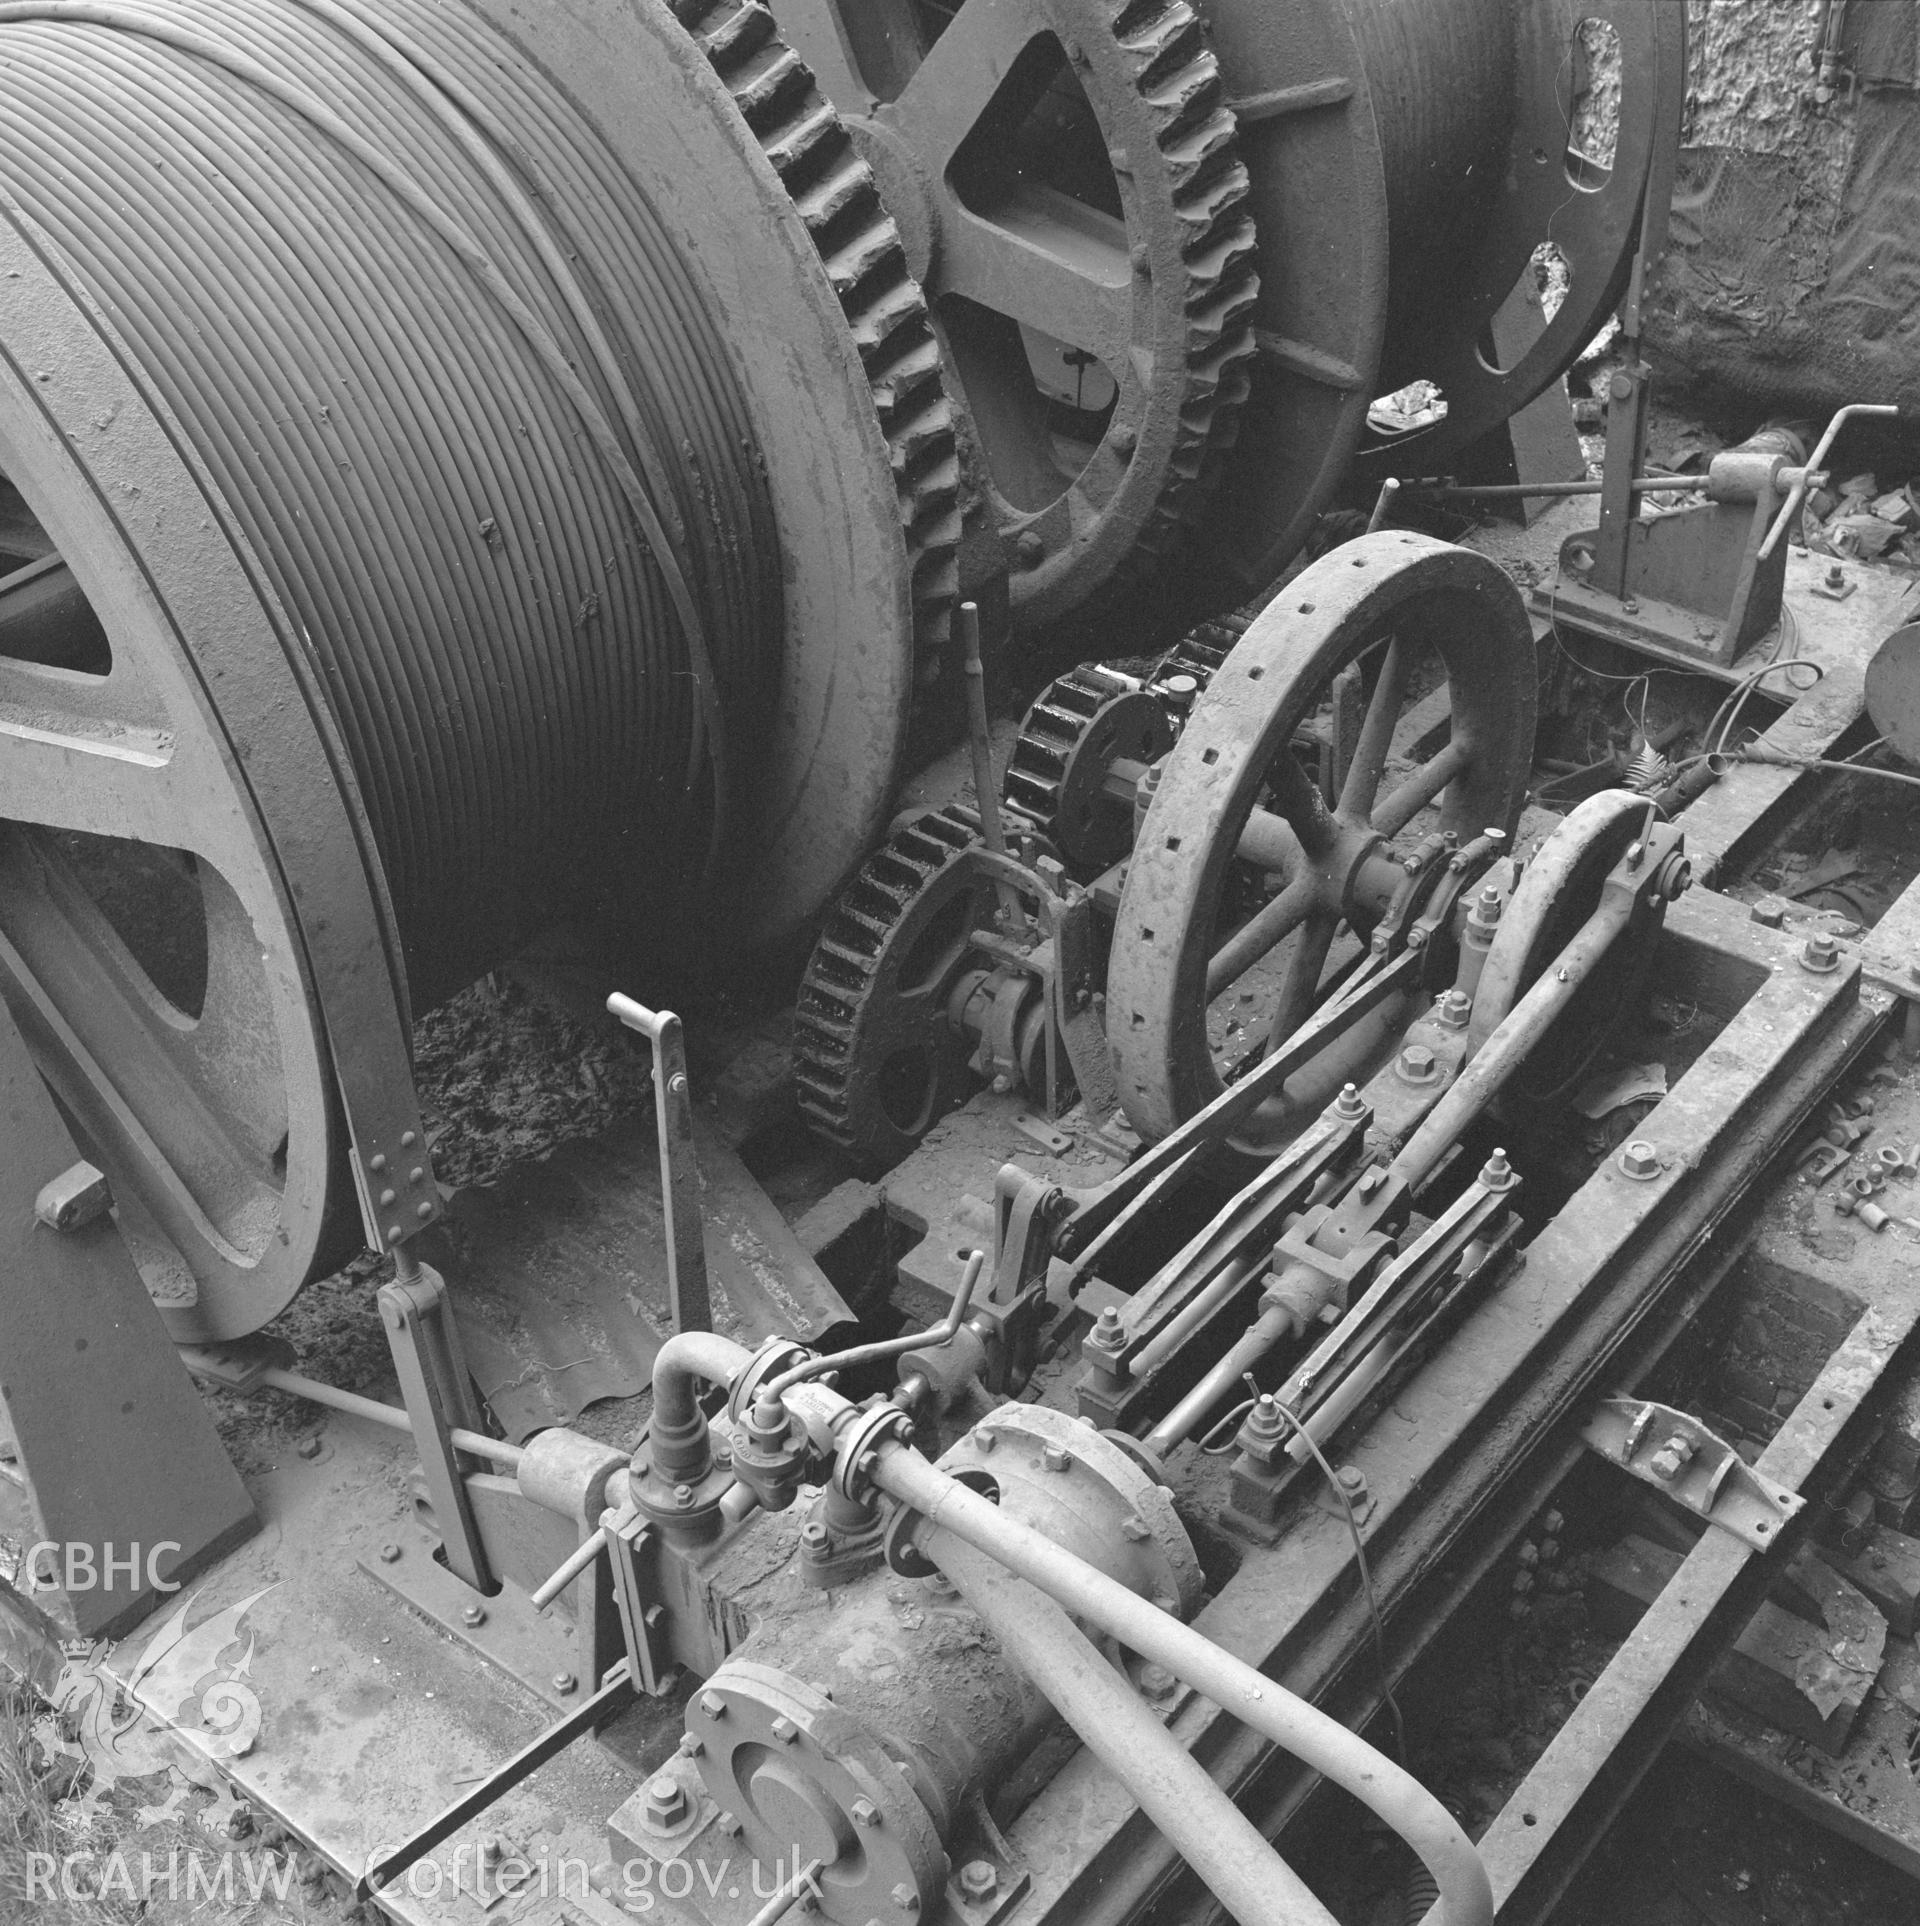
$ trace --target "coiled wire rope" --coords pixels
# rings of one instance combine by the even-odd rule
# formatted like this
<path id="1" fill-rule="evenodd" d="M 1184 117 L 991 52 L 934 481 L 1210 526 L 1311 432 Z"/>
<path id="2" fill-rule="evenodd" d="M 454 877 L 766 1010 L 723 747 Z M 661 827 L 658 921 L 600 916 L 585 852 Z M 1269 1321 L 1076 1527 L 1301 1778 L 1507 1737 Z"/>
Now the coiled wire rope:
<path id="1" fill-rule="evenodd" d="M 643 194 L 554 82 L 517 60 L 469 8 L 422 0 L 14 0 L 0 6 L 0 176 L 14 205 L 74 268 L 227 501 L 330 692 L 372 820 L 418 1004 L 456 989 L 546 922 L 624 900 L 685 908 L 722 852 L 730 781 L 746 765 L 778 671 L 782 574 L 772 511 L 726 337 Z"/>

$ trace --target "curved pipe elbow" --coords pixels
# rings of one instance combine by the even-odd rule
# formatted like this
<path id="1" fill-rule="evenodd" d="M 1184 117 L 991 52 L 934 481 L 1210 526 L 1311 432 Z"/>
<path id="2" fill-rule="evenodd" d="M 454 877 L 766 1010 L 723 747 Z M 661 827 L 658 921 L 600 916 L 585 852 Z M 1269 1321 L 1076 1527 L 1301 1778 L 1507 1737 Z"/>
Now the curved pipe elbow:
<path id="1" fill-rule="evenodd" d="M 703 1471 L 709 1459 L 707 1423 L 697 1400 L 701 1384 L 725 1388 L 751 1360 L 753 1354 L 737 1342 L 709 1332 L 684 1332 L 669 1338 L 659 1349 L 652 1368 L 652 1413 L 649 1432 L 657 1469 L 683 1476 Z"/>

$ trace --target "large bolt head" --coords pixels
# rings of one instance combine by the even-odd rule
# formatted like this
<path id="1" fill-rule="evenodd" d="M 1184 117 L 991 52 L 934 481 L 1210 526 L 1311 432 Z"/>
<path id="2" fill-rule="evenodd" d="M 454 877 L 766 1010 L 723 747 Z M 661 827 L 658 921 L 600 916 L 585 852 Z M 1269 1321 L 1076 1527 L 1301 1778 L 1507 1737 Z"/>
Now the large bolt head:
<path id="1" fill-rule="evenodd" d="M 969 1900 L 977 1901 L 991 1897 L 999 1885 L 997 1869 L 987 1860 L 973 1860 L 964 1865 L 958 1875 L 959 1886 Z"/>
<path id="2" fill-rule="evenodd" d="M 1432 1080 L 1438 1073 L 1438 1062 L 1433 1051 L 1425 1045 L 1414 1043 L 1404 1047 L 1400 1053 L 1397 1064 L 1398 1073 L 1409 1081 L 1425 1083 Z"/>
<path id="3" fill-rule="evenodd" d="M 774 1738 L 782 1744 L 794 1744 L 800 1734 L 794 1721 L 784 1716 L 774 1718 L 770 1729 Z"/>
<path id="4" fill-rule="evenodd" d="M 1816 932 L 1809 936 L 1801 956 L 1802 966 L 1811 972 L 1826 973 L 1836 969 L 1839 962 L 1839 945 L 1834 936 L 1827 932 Z"/>
<path id="5" fill-rule="evenodd" d="M 1062 1446 L 1050 1444 L 1044 1447 L 1042 1453 L 1042 1464 L 1047 1471 L 1057 1473 L 1066 1473 L 1070 1468 L 1072 1460 L 1067 1450 Z"/>
<path id="6" fill-rule="evenodd" d="M 1647 1181 L 1657 1177 L 1661 1169 L 1660 1155 L 1654 1145 L 1643 1140 L 1632 1140 L 1623 1147 L 1618 1160 L 1620 1170 L 1629 1177 L 1641 1181 Z"/>
<path id="7" fill-rule="evenodd" d="M 1139 1681 L 1142 1692 L 1149 1698 L 1164 1698 L 1174 1691 L 1178 1683 L 1174 1674 L 1166 1667 L 1156 1662 L 1150 1662 L 1141 1669 Z"/>
<path id="8" fill-rule="evenodd" d="M 707 1690 L 700 1695 L 699 1702 L 700 1709 L 707 1717 L 715 1719 L 723 1717 L 727 1711 L 726 1701 L 718 1692 Z"/>
<path id="9" fill-rule="evenodd" d="M 645 1824 L 654 1830 L 668 1830 L 683 1822 L 687 1814 L 687 1799 L 683 1788 L 673 1778 L 661 1775 L 648 1782 L 643 1796 L 642 1815 Z"/>

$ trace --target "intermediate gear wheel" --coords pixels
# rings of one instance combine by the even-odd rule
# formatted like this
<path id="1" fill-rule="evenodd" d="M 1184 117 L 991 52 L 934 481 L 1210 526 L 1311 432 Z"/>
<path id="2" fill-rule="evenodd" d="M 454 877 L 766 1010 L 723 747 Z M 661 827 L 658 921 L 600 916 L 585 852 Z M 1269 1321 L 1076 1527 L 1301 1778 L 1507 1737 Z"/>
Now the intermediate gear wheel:
<path id="1" fill-rule="evenodd" d="M 1337 939 L 1364 940 L 1407 872 L 1396 838 L 1425 826 L 1467 840 L 1489 827 L 1511 833 L 1526 793 L 1534 731 L 1535 673 L 1531 626 L 1517 588 L 1494 562 L 1426 537 L 1399 531 L 1360 538 L 1304 570 L 1256 619 L 1202 695 L 1165 766 L 1142 823 L 1117 917 L 1108 987 L 1108 1032 L 1122 1103 L 1142 1135 L 1159 1139 L 1218 1095 L 1235 1073 L 1303 1025 L 1320 997 Z M 1305 1085 L 1362 1071 L 1319 1064 L 1255 1112 L 1238 1141 L 1251 1152 L 1277 1150 L 1333 1091 Z M 1312 771 L 1300 760 L 1295 737 L 1325 710 L 1332 766 Z"/>
<path id="2" fill-rule="evenodd" d="M 839 1148 L 862 1170 L 876 1175 L 898 1162 L 967 1091 L 970 1044 L 949 1018 L 949 1004 L 973 954 L 972 933 L 993 918 L 993 886 L 967 853 L 978 839 L 970 825 L 949 811 L 928 813 L 897 832 L 872 856 L 835 905 L 818 940 L 797 1000 L 793 1039 L 797 1098 L 815 1133 Z"/>
<path id="3" fill-rule="evenodd" d="M 727 87 L 806 226 L 841 302 L 872 389 L 877 416 L 890 452 L 911 565 L 916 660 L 923 675 L 935 674 L 943 657 L 958 591 L 957 555 L 960 536 L 959 461 L 952 414 L 925 299 L 908 269 L 901 236 L 843 122 L 821 95 L 807 66 L 780 35 L 772 14 L 755 0 L 673 0 L 673 10 Z"/>
<path id="4" fill-rule="evenodd" d="M 1060 677 L 1043 692 L 1028 713 L 1010 759 L 1004 789 L 1005 802 L 1029 818 L 1081 880 L 1099 875 L 1124 857 L 1133 841 L 1134 803 L 1131 784 L 1111 780 L 1121 764 L 1135 777 L 1171 749 L 1175 731 L 1164 701 L 1132 678 L 1092 665 Z"/>
<path id="5" fill-rule="evenodd" d="M 1105 587 L 1133 579 L 1174 548 L 1205 504 L 1236 431 L 1254 349 L 1249 318 L 1257 287 L 1246 172 L 1212 52 L 1187 0 L 966 0 L 955 10 L 902 0 L 881 23 L 854 0 L 778 0 L 779 21 L 853 132 L 907 241 L 909 267 L 924 286 L 1014 560 L 1013 614 L 1026 627 L 1060 619 Z"/>

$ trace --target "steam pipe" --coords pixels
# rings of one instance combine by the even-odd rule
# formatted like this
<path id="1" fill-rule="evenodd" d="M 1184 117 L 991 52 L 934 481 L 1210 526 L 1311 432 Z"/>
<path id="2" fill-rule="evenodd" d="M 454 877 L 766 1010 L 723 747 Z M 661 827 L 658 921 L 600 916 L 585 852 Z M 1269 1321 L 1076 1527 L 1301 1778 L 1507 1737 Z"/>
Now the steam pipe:
<path id="1" fill-rule="evenodd" d="M 1005 1653 L 1035 1681 L 1084 1743 L 1113 1772 L 1162 1834 L 1178 1849 L 1239 1926 L 1336 1926 L 1331 1915 L 1219 1785 L 1153 1714 L 1127 1679 L 1102 1657 L 1058 1603 L 1006 1571 L 996 1560 L 947 1531 L 935 1529 L 922 1536 L 919 1547 L 941 1567 L 995 1636 Z"/>
<path id="2" fill-rule="evenodd" d="M 874 1448 L 872 1483 L 922 1515 L 914 1540 L 924 1550 L 944 1532 L 983 1552 L 1052 1597 L 1076 1618 L 1099 1628 L 1145 1659 L 1162 1664 L 1196 1690 L 1356 1797 L 1401 1836 L 1433 1872 L 1443 1898 L 1429 1926 L 1492 1926 L 1493 1899 L 1486 1869 L 1458 1823 L 1417 1780 L 1341 1724 L 964 1486 L 899 1441 L 885 1438 Z M 834 1418 L 843 1424 L 852 1408 L 836 1396 Z"/>
<path id="3" fill-rule="evenodd" d="M 753 1359 L 746 1347 L 710 1331 L 687 1331 L 669 1338 L 656 1353 L 652 1375 L 652 1408 L 649 1435 L 656 1471 L 690 1481 L 704 1474 L 710 1463 L 707 1422 L 698 1405 L 697 1390 L 701 1382 L 725 1388 Z"/>

